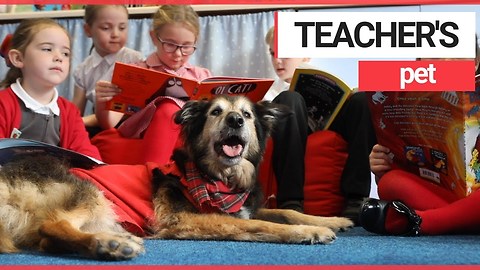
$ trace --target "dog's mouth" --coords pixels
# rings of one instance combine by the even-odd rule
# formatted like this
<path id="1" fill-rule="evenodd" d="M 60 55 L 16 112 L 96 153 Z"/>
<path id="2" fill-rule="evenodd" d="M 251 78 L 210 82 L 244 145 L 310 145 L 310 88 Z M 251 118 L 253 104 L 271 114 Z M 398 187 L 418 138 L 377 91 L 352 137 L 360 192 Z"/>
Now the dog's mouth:
<path id="1" fill-rule="evenodd" d="M 217 153 L 222 154 L 220 155 L 230 158 L 234 159 L 232 158 L 240 157 L 243 153 L 245 145 L 245 143 L 240 137 L 236 136 L 232 136 L 228 138 L 217 143 Z"/>

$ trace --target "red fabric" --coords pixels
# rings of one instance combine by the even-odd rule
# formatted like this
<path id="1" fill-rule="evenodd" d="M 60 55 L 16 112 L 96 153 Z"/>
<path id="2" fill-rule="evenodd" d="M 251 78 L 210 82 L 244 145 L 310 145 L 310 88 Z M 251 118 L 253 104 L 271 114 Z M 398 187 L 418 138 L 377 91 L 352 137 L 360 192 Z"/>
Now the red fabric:
<path id="1" fill-rule="evenodd" d="M 239 211 L 248 197 L 249 193 L 248 191 L 237 189 L 233 190 L 222 182 L 222 180 L 210 178 L 206 175 L 202 175 L 200 172 L 192 162 L 187 162 L 185 170 L 186 168 L 185 176 L 180 178 L 180 181 L 185 188 L 185 193 L 186 195 L 200 212 L 209 213 L 219 212 L 228 213 L 235 213 Z"/>
<path id="2" fill-rule="evenodd" d="M 378 184 L 378 193 L 380 198 L 389 201 L 396 200 L 400 200 L 417 210 L 424 210 L 442 207 L 458 199 L 458 197 L 452 192 L 434 183 L 408 172 L 400 170 L 392 170 L 383 175 Z"/>
<path id="3" fill-rule="evenodd" d="M 476 191 L 464 198 L 459 198 L 452 192 L 440 186 L 430 182 L 413 174 L 399 170 L 392 170 L 385 174 L 380 180 L 378 184 L 378 191 L 380 199 L 389 200 L 401 200 L 408 206 L 415 210 L 418 215 L 422 218 L 422 222 L 420 226 L 420 233 L 426 235 L 436 235 L 456 233 L 480 233 L 480 215 L 472 213 L 472 209 L 477 209 L 480 204 L 480 192 Z M 394 226 L 391 224 L 387 224 L 387 227 Z"/>
<path id="4" fill-rule="evenodd" d="M 60 109 L 60 147 L 75 151 L 97 159 L 101 159 L 100 153 L 96 147 L 92 145 L 77 107 L 72 103 L 63 97 L 59 97 L 57 102 Z M 9 88 L 0 91 L 0 138 L 10 138 L 12 130 L 15 128 L 19 129 L 21 122 L 21 111 L 16 94 Z"/>
<path id="5" fill-rule="evenodd" d="M 338 216 L 344 207 L 344 199 L 340 190 L 340 180 L 345 162 L 347 157 L 347 144 L 340 135 L 332 131 L 319 131 L 308 136 L 307 143 L 307 147 L 305 157 L 305 164 L 304 211 L 308 214 L 323 216 Z M 272 167 L 270 162 L 272 153 L 273 144 L 270 140 L 260 168 L 260 178 L 263 189 L 267 197 L 273 197 L 276 193 L 276 182 Z M 273 199 L 268 200 L 268 207 L 272 208 L 276 207 Z"/>
<path id="6" fill-rule="evenodd" d="M 174 149 L 176 147 L 180 132 L 180 128 L 179 125 L 175 124 L 173 119 L 176 112 L 180 111 L 180 108 L 175 101 L 168 99 L 164 99 L 157 105 L 157 109 L 151 121 L 149 126 L 146 130 L 143 139 L 143 162 L 155 162 L 159 164 L 165 164 L 169 162 Z"/>
<path id="7" fill-rule="evenodd" d="M 148 128 L 154 116 L 156 115 L 157 109 L 160 105 L 161 107 L 163 103 L 171 103 L 170 106 L 161 109 L 170 111 L 170 113 L 163 113 L 170 118 L 185 104 L 185 101 L 173 97 L 167 96 L 159 96 L 151 102 L 144 108 L 138 112 L 132 115 L 119 126 L 118 129 L 119 133 L 124 137 L 131 138 L 142 138 L 144 133 Z M 176 104 L 177 106 L 172 105 Z"/>
<path id="8" fill-rule="evenodd" d="M 122 223 L 127 230 L 141 236 L 148 235 L 148 227 L 154 215 L 152 200 L 152 170 L 158 166 L 154 163 L 148 163 L 145 165 L 105 165 L 89 170 L 75 168 L 70 170 L 74 174 L 93 183 L 104 192 L 106 198 L 113 202 L 115 212 L 118 216 L 118 221 Z"/>
<path id="9" fill-rule="evenodd" d="M 92 144 L 96 146 L 100 152 L 103 161 L 108 164 L 143 164 L 143 158 L 142 154 L 143 150 L 143 139 L 137 139 L 125 138 L 121 136 L 117 129 L 111 128 L 103 131 L 94 136 L 91 140 Z"/>
<path id="10" fill-rule="evenodd" d="M 113 128 L 103 131 L 94 136 L 91 141 L 99 150 L 103 161 L 109 164 L 143 164 L 146 162 L 154 162 L 160 164 L 165 164 L 169 162 L 174 149 L 182 144 L 179 138 L 180 127 L 173 122 L 174 115 L 180 108 L 175 101 L 167 99 L 163 99 L 157 106 L 154 116 L 146 130 L 143 138 L 124 138 L 117 129 Z"/>

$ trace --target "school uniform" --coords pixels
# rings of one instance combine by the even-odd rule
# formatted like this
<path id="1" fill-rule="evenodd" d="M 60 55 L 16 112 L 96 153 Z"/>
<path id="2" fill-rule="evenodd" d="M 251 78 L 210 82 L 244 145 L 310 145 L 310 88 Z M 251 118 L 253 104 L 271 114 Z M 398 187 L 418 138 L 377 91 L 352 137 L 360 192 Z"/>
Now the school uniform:
<path id="1" fill-rule="evenodd" d="M 59 96 L 56 89 L 54 99 L 49 104 L 43 105 L 37 102 L 26 93 L 18 81 L 10 86 L 10 87 L 0 91 L 0 138 L 7 138 L 16 137 L 14 138 L 36 139 L 45 142 L 57 145 L 61 147 L 81 153 L 97 159 L 101 159 L 98 149 L 91 144 L 79 112 L 76 106 L 65 98 Z M 30 117 L 30 120 L 25 121 L 25 117 Z M 42 125 L 44 129 L 38 130 Z"/>
<path id="2" fill-rule="evenodd" d="M 115 62 L 130 63 L 134 63 L 144 60 L 142 53 L 126 47 L 124 47 L 116 53 L 107 55 L 103 57 L 99 55 L 95 49 L 92 52 L 75 70 L 73 75 L 76 86 L 84 90 L 87 100 L 88 100 L 95 104 L 95 87 L 98 80 L 111 81 Z"/>

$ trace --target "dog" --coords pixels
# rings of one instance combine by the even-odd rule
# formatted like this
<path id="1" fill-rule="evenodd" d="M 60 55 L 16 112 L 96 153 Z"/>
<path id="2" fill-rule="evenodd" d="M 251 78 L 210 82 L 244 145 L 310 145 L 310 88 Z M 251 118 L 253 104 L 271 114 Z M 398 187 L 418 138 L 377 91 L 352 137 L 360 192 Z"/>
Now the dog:
<path id="1" fill-rule="evenodd" d="M 153 169 L 152 183 L 153 187 L 152 206 L 155 214 L 151 221 L 149 238 L 160 239 L 193 239 L 250 241 L 301 244 L 327 244 L 335 240 L 335 233 L 354 226 L 349 219 L 338 217 L 321 217 L 306 215 L 292 210 L 270 209 L 261 208 L 263 199 L 256 173 L 268 138 L 273 129 L 276 121 L 290 112 L 284 108 L 269 102 L 252 103 L 247 98 L 238 96 L 219 96 L 209 101 L 188 101 L 176 115 L 174 120 L 180 127 L 183 146 L 174 152 L 171 163 Z M 17 252 L 24 249 L 38 250 L 53 253 L 77 253 L 91 258 L 105 260 L 122 260 L 134 258 L 145 252 L 142 239 L 125 230 L 116 220 L 112 204 L 97 187 L 88 181 L 81 180 L 70 172 L 66 163 L 47 156 L 31 156 L 5 164 L 0 170 L 0 253 Z"/>

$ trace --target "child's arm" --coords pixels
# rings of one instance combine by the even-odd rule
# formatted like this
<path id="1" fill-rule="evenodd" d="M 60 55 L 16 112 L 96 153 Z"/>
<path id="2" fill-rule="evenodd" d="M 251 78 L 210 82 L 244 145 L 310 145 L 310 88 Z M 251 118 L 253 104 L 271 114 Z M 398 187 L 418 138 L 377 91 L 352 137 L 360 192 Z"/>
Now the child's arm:
<path id="1" fill-rule="evenodd" d="M 369 156 L 370 167 L 372 172 L 376 177 L 376 181 L 378 182 L 381 177 L 387 172 L 392 169 L 391 168 L 392 160 L 389 156 L 390 151 L 387 147 L 377 144 L 372 148 L 372 150 Z"/>
<path id="2" fill-rule="evenodd" d="M 121 90 L 115 85 L 107 81 L 98 81 L 96 84 L 96 97 L 95 114 L 98 121 L 99 126 L 103 129 L 108 129 L 116 126 L 123 117 L 123 113 L 121 113 L 109 110 L 106 109 L 106 102 L 112 99 L 112 97 L 118 94 Z"/>

